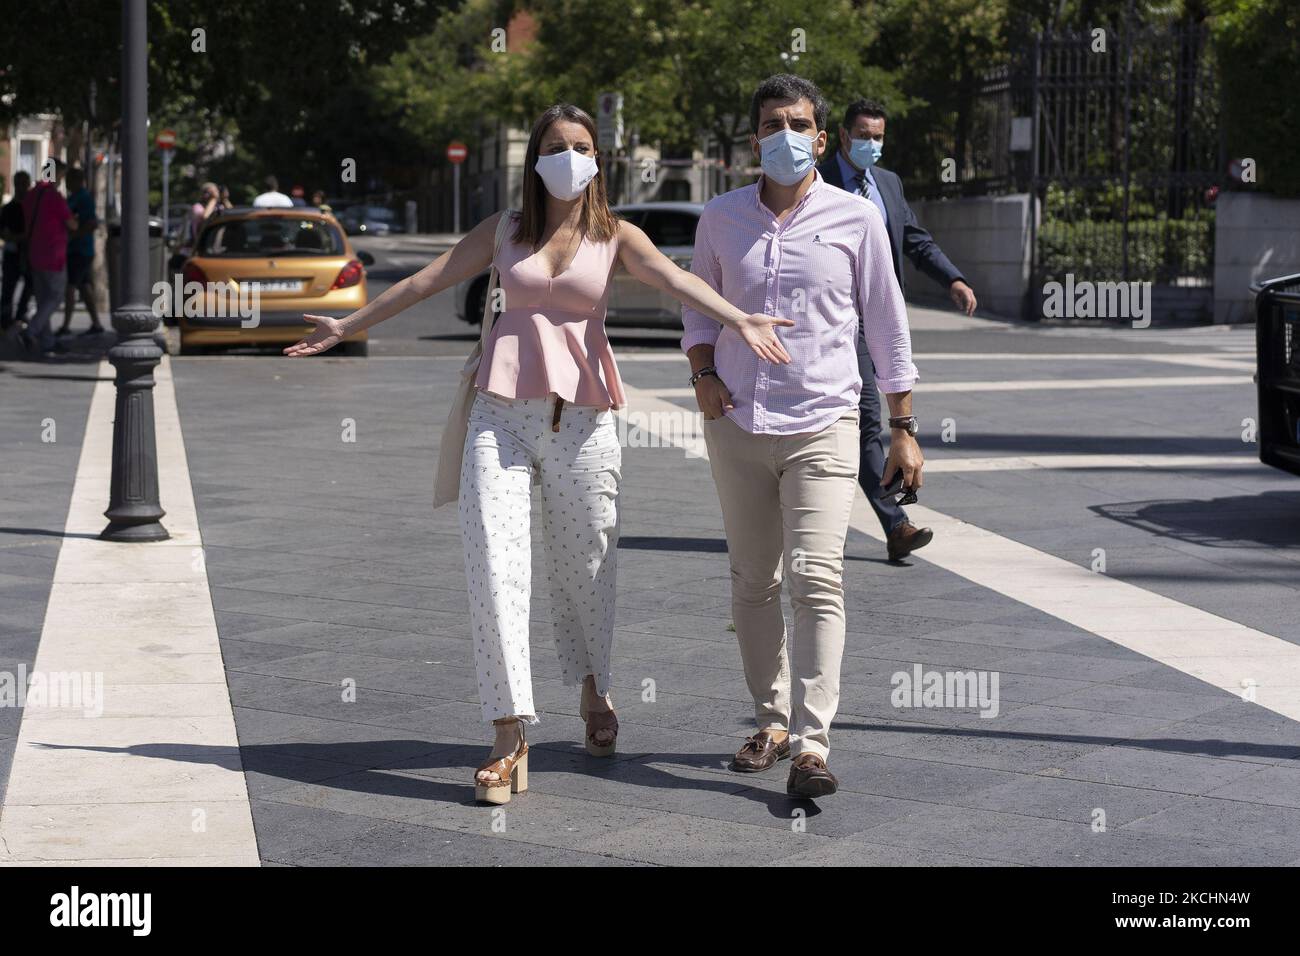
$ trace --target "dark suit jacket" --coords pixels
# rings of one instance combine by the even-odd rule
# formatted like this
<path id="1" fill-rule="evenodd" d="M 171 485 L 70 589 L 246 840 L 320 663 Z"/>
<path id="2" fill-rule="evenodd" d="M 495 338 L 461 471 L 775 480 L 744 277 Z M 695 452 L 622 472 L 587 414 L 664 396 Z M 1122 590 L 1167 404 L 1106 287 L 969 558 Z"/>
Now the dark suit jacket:
<path id="1" fill-rule="evenodd" d="M 888 214 L 887 227 L 896 275 L 901 289 L 905 287 L 902 265 L 903 255 L 907 256 L 916 268 L 936 281 L 946 289 L 956 280 L 965 281 L 961 273 L 944 254 L 927 230 L 920 225 L 906 200 L 901 179 L 891 171 L 875 166 L 871 170 Z M 852 184 L 845 184 L 842 180 L 837 151 L 817 168 L 825 182 L 840 188 L 853 189 Z"/>

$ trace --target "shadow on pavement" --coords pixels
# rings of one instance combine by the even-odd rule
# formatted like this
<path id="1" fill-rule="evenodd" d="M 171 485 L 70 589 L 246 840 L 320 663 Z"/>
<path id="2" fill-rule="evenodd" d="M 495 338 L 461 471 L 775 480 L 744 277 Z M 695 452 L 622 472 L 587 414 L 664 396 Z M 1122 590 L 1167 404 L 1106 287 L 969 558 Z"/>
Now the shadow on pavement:
<path id="1" fill-rule="evenodd" d="M 1097 505 L 1089 507 L 1094 513 L 1155 535 L 1207 547 L 1226 548 L 1300 548 L 1300 492 L 1272 491 L 1258 494 L 1200 500 L 1188 499 L 1155 500 Z"/>
<path id="2" fill-rule="evenodd" d="M 618 550 L 638 550 L 668 552 L 727 553 L 727 543 L 725 539 L 657 536 L 640 536 L 627 535 L 619 537 Z M 881 558 L 862 557 L 846 553 L 844 557 L 845 561 L 891 564 L 902 564 Z"/>
<path id="3" fill-rule="evenodd" d="M 1133 738 L 1078 734 L 1043 733 L 1027 731 L 1004 731 L 954 727 L 873 723 L 836 722 L 833 728 L 841 730 L 882 731 L 933 736 L 967 737 L 1049 743 L 1080 744 L 1095 746 L 1124 746 L 1130 748 L 1215 757 L 1253 757 L 1272 760 L 1300 759 L 1300 744 L 1262 744 L 1219 739 Z M 908 756 L 893 752 L 892 756 Z"/>
<path id="4" fill-rule="evenodd" d="M 1040 433 L 1018 434 L 962 433 L 957 442 L 936 447 L 955 457 L 969 457 L 969 452 L 1107 454 L 1147 456 L 1165 454 L 1181 454 L 1221 455 L 1226 459 L 1255 459 L 1254 453 L 1243 454 L 1244 444 L 1237 438 L 1221 438 L 1123 435 L 1117 436 Z M 1175 471 L 1191 471 L 1185 466 L 1178 466 Z"/>
<path id="5" fill-rule="evenodd" d="M 437 743 L 411 738 L 329 743 L 290 742 L 224 747 L 161 742 L 121 748 L 34 743 L 45 749 L 76 749 L 205 764 L 259 773 L 297 782 L 381 795 L 473 805 L 470 770 L 485 758 L 489 744 Z M 751 785 L 744 775 L 700 774 L 701 768 L 730 761 L 731 754 L 626 754 L 611 762 L 589 757 L 576 744 L 541 744 L 532 747 L 540 755 L 532 769 L 536 774 L 578 772 L 609 781 L 669 790 L 710 792 L 745 799 L 765 806 L 774 817 L 788 818 L 790 805 L 798 804 L 815 813 L 812 803 Z M 925 725 L 846 722 L 835 725 L 842 730 L 881 731 L 937 736 L 1108 746 L 1217 757 L 1253 757 L 1268 760 L 1300 759 L 1300 745 L 1265 744 L 1219 739 L 1135 738 L 1094 735 L 1004 731 Z M 465 772 L 465 782 L 450 782 L 400 774 L 420 770 Z M 696 772 L 691 776 L 679 775 L 646 762 L 649 757 Z"/>
<path id="6" fill-rule="evenodd" d="M 99 535 L 86 533 L 75 533 L 69 534 L 64 531 L 55 529 L 16 527 L 0 527 L 0 534 L 8 534 L 22 536 L 44 536 L 64 538 L 71 538 L 98 539 Z"/>

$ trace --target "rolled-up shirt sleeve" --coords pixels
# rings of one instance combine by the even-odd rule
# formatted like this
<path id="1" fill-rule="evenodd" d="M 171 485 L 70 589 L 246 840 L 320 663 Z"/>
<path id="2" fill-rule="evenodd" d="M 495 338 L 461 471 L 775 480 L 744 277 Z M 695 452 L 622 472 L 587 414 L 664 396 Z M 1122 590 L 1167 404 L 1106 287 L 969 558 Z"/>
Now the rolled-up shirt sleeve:
<path id="1" fill-rule="evenodd" d="M 721 295 L 722 289 L 721 269 L 710 236 L 711 211 L 706 207 L 698 220 L 691 269 L 692 273 L 701 278 Z M 714 346 L 721 332 L 721 326 L 716 320 L 683 304 L 682 309 L 682 320 L 684 332 L 681 342 L 682 352 L 688 352 L 692 347 L 703 344 Z"/>
<path id="2" fill-rule="evenodd" d="M 891 253 L 884 220 L 873 206 L 868 209 L 858 261 L 860 272 L 857 285 L 863 335 L 876 371 L 876 386 L 885 394 L 910 391 L 920 376 L 912 360 L 911 340 L 904 299 L 893 269 Z"/>

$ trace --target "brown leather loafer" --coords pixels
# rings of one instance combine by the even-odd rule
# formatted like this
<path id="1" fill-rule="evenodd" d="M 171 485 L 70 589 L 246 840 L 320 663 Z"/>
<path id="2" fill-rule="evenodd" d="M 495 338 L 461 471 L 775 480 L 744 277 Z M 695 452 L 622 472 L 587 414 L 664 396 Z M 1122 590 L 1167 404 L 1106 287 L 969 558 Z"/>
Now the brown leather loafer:
<path id="1" fill-rule="evenodd" d="M 790 757 L 790 746 L 788 734 L 780 743 L 776 743 L 771 735 L 766 731 L 762 731 L 748 738 L 733 759 L 732 769 L 738 772 L 752 773 L 768 770 L 780 760 Z"/>
<path id="2" fill-rule="evenodd" d="M 933 538 L 933 531 L 928 528 L 917 528 L 906 520 L 887 535 L 888 558 L 892 561 L 898 561 L 905 557 L 913 551 L 923 547 L 931 542 Z"/>
<path id="3" fill-rule="evenodd" d="M 835 793 L 838 787 L 838 781 L 827 767 L 823 759 L 814 753 L 801 753 L 793 762 L 787 784 L 787 793 L 792 796 L 810 798 L 825 796 Z"/>

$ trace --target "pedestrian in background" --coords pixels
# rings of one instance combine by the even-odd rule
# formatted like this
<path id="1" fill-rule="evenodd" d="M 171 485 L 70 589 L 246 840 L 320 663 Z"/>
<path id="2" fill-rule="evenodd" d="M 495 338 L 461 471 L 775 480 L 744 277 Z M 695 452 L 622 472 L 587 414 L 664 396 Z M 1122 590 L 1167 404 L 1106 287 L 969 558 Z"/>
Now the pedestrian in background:
<path id="1" fill-rule="evenodd" d="M 264 179 L 265 191 L 255 197 L 252 203 L 253 207 L 288 208 L 295 205 L 290 197 L 280 192 L 277 178 L 273 175 L 269 175 Z"/>
<path id="2" fill-rule="evenodd" d="M 177 250 L 169 260 L 169 270 L 174 272 L 182 267 L 185 261 L 193 255 L 202 226 L 221 207 L 220 190 L 216 183 L 206 182 L 200 186 L 198 200 L 191 205 L 182 232 L 182 238 Z"/>
<path id="3" fill-rule="evenodd" d="M 305 315 L 317 329 L 284 352 L 291 356 L 315 354 L 491 267 L 500 280 L 504 309 L 495 320 L 486 308 L 480 346 L 462 381 L 465 417 L 449 420 L 443 451 L 448 467 L 435 487 L 435 504 L 458 497 L 469 594 L 469 616 L 483 717 L 494 725 L 496 740 L 488 760 L 475 774 L 476 799 L 500 805 L 527 787 L 527 753 L 523 725 L 536 723 L 529 653 L 532 483 L 539 483 L 544 537 L 550 561 L 553 629 L 564 683 L 581 686 L 579 705 L 587 748 L 594 756 L 611 756 L 619 729 L 610 698 L 622 453 L 612 409 L 625 405 L 622 382 L 604 327 L 612 271 L 617 262 L 639 281 L 673 296 L 710 321 L 734 331 L 737 342 L 771 362 L 787 361 L 772 328 L 790 321 L 740 311 L 705 283 L 665 258 L 640 228 L 613 215 L 595 156 L 596 122 L 575 105 L 550 106 L 533 125 L 525 154 L 521 212 L 498 212 L 479 223 L 455 247 L 345 319 Z M 464 427 L 463 452 L 449 437 L 457 424 Z"/>
<path id="4" fill-rule="evenodd" d="M 894 272 L 901 289 L 905 287 L 902 263 L 905 255 L 918 269 L 945 287 L 956 306 L 969 316 L 978 306 L 973 290 L 919 222 L 907 202 L 900 176 L 877 165 L 883 152 L 886 118 L 884 107 L 873 101 L 859 98 L 847 107 L 839 131 L 839 149 L 821 164 L 819 171 L 825 182 L 867 198 L 882 215 L 888 235 Z M 861 460 L 859 482 L 885 533 L 888 557 L 895 562 L 932 541 L 933 530 L 914 526 L 893 495 L 881 496 L 882 480 L 886 459 L 879 394 L 873 384 L 875 374 L 872 358 L 862 339 L 858 342 L 858 358 L 863 385 L 859 409 Z M 894 420 L 890 421 L 891 432 L 897 429 Z"/>
<path id="5" fill-rule="evenodd" d="M 63 336 L 70 334 L 72 315 L 78 292 L 89 315 L 92 324 L 81 335 L 98 335 L 104 332 L 97 309 L 93 284 L 93 271 L 95 232 L 98 221 L 93 197 L 86 186 L 84 171 L 74 167 L 67 174 L 68 202 L 69 208 L 78 221 L 78 226 L 68 239 L 66 258 L 67 281 L 65 294 L 63 323 L 57 334 Z"/>
<path id="6" fill-rule="evenodd" d="M 781 73 L 762 82 L 750 105 L 751 145 L 763 168 L 759 182 L 717 196 L 706 205 L 698 222 L 691 270 L 742 308 L 798 317 L 779 337 L 793 359 L 787 366 L 759 362 L 733 332 L 691 308 L 684 308 L 682 348 L 687 355 L 727 538 L 734 624 L 758 729 L 736 753 L 731 767 L 740 772 L 764 772 L 786 756 L 794 757 L 786 785 L 789 795 L 812 798 L 834 793 L 839 784 L 827 765 L 830 727 L 839 705 L 839 681 L 846 631 L 843 585 L 844 547 L 856 492 L 859 462 L 858 411 L 862 388 L 856 344 L 863 335 L 894 415 L 911 416 L 911 387 L 917 379 L 903 297 L 891 266 L 889 245 L 881 215 L 866 198 L 849 196 L 825 183 L 814 165 L 826 146 L 826 102 L 813 82 Z M 921 486 L 923 458 L 912 434 L 905 431 L 892 436 L 886 479 L 900 471 L 908 489 Z M 793 636 L 788 640 L 781 598 L 783 568 L 793 607 Z"/>
<path id="7" fill-rule="evenodd" d="M 312 195 L 312 205 L 318 208 L 323 212 L 328 214 L 332 214 L 332 207 L 326 203 L 326 197 L 322 190 L 315 190 Z"/>
<path id="8" fill-rule="evenodd" d="M 23 199 L 30 187 L 31 177 L 25 170 L 19 170 L 13 175 L 14 197 L 0 209 L 0 239 L 4 240 L 3 259 L 0 265 L 0 335 L 16 325 L 21 327 L 26 322 L 29 304 L 33 294 L 33 284 L 24 250 L 25 222 L 23 211 Z M 15 312 L 13 298 L 21 280 L 22 289 Z"/>
<path id="9" fill-rule="evenodd" d="M 77 228 L 78 222 L 58 188 L 65 175 L 66 164 L 56 159 L 54 181 L 41 180 L 23 197 L 23 209 L 26 225 L 26 252 L 30 265 L 36 301 L 35 312 L 22 338 L 25 348 L 38 350 L 45 357 L 66 351 L 58 342 L 50 327 L 50 319 L 63 301 L 67 280 L 66 270 L 68 238 Z"/>

